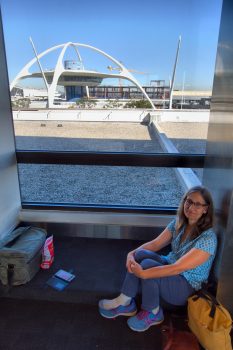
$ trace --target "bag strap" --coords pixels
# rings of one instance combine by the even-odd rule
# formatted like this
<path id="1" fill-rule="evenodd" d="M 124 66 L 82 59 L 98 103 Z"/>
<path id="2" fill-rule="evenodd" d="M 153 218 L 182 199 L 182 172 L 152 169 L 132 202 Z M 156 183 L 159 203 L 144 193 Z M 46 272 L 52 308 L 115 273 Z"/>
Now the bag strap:
<path id="1" fill-rule="evenodd" d="M 197 293 L 201 295 L 203 297 L 207 299 L 212 301 L 216 306 L 220 306 L 220 304 L 216 297 L 211 294 L 211 293 L 204 289 L 201 290 L 197 292 Z"/>
<path id="2" fill-rule="evenodd" d="M 12 285 L 14 273 L 14 265 L 12 264 L 8 264 L 7 271 L 7 276 L 8 286 L 11 287 Z"/>
<path id="3" fill-rule="evenodd" d="M 21 226 L 19 227 L 11 232 L 11 233 L 6 236 L 5 239 L 1 240 L 1 245 L 0 247 L 2 248 L 13 245 L 18 238 L 20 236 L 26 232 L 30 229 L 31 229 L 31 226 L 21 227 Z"/>
<path id="4" fill-rule="evenodd" d="M 209 315 L 212 318 L 214 318 L 217 306 L 220 306 L 220 304 L 216 298 L 211 294 L 207 291 L 202 289 L 202 290 L 197 291 L 195 296 L 193 298 L 194 302 L 195 301 L 200 298 L 202 298 L 210 302 L 211 304 L 211 309 Z"/>

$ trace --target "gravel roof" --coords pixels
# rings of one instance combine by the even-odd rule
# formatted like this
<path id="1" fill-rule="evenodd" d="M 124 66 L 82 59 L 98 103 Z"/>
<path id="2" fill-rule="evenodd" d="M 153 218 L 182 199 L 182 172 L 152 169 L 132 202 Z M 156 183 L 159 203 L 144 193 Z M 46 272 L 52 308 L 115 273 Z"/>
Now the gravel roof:
<path id="1" fill-rule="evenodd" d="M 19 164 L 19 171 L 22 197 L 22 201 L 53 202 L 62 202 L 84 204 L 112 204 L 150 206 L 177 206 L 183 193 L 183 189 L 176 176 L 175 171 L 171 168 L 114 167 L 100 166 L 44 165 Z M 163 152 L 155 136 L 150 133 L 150 129 L 145 125 L 136 123 L 82 122 L 60 122 L 48 121 L 44 122 L 14 121 L 17 149 L 76 150 L 137 152 Z M 177 149 L 181 152 L 202 153 L 205 147 L 205 140 L 207 132 L 207 123 L 160 123 L 160 127 L 167 136 L 171 138 Z"/>

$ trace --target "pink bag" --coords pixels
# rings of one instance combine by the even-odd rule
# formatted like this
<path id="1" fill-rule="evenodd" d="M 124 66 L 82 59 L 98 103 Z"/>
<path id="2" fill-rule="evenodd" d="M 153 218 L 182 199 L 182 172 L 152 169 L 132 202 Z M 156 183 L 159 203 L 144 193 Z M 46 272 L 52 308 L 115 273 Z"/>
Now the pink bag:
<path id="1" fill-rule="evenodd" d="M 51 236 L 47 238 L 44 244 L 42 252 L 42 259 L 41 268 L 44 269 L 49 269 L 52 264 L 54 260 L 54 249 L 53 240 L 53 236 Z"/>

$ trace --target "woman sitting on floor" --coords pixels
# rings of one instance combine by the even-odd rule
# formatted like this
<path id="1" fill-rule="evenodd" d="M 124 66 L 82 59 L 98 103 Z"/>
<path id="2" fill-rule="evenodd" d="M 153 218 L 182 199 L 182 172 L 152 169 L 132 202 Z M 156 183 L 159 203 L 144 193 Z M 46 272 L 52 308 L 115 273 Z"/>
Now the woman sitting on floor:
<path id="1" fill-rule="evenodd" d="M 203 187 L 198 186 L 192 188 L 185 194 L 180 203 L 176 219 L 172 221 L 158 237 L 151 241 L 128 253 L 126 263 L 127 273 L 121 290 L 121 294 L 116 298 L 111 300 L 100 300 L 99 305 L 99 311 L 102 316 L 106 318 L 114 318 L 121 315 L 127 316 L 131 316 L 127 321 L 129 327 L 135 331 L 146 331 L 150 326 L 160 324 L 164 319 L 163 311 L 159 304 L 160 297 L 166 301 L 174 305 L 185 305 L 188 297 L 201 288 L 203 282 L 207 282 L 210 270 L 215 256 L 217 245 L 217 239 L 212 227 L 213 225 L 213 202 L 210 193 Z M 142 300 L 141 309 L 137 314 L 137 309 L 134 298 L 140 290 L 142 294 Z M 171 243 L 171 252 L 166 256 L 160 255 L 156 252 L 163 248 Z"/>

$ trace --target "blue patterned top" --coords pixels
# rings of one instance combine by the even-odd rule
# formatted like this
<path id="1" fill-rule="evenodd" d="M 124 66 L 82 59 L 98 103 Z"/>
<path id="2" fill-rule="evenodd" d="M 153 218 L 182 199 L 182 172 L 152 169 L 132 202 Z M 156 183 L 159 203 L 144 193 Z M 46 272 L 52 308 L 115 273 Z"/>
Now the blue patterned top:
<path id="1" fill-rule="evenodd" d="M 217 238 L 215 233 L 212 228 L 205 231 L 199 236 L 191 241 L 188 236 L 181 244 L 180 242 L 181 238 L 185 230 L 185 225 L 177 235 L 175 228 L 176 220 L 174 219 L 166 228 L 172 233 L 171 252 L 165 257 L 169 264 L 175 263 L 176 261 L 193 248 L 202 250 L 210 254 L 210 255 L 206 262 L 192 269 L 185 271 L 181 273 L 187 280 L 192 287 L 196 290 L 200 289 L 203 282 L 207 282 L 210 270 L 216 253 L 217 245 Z"/>

